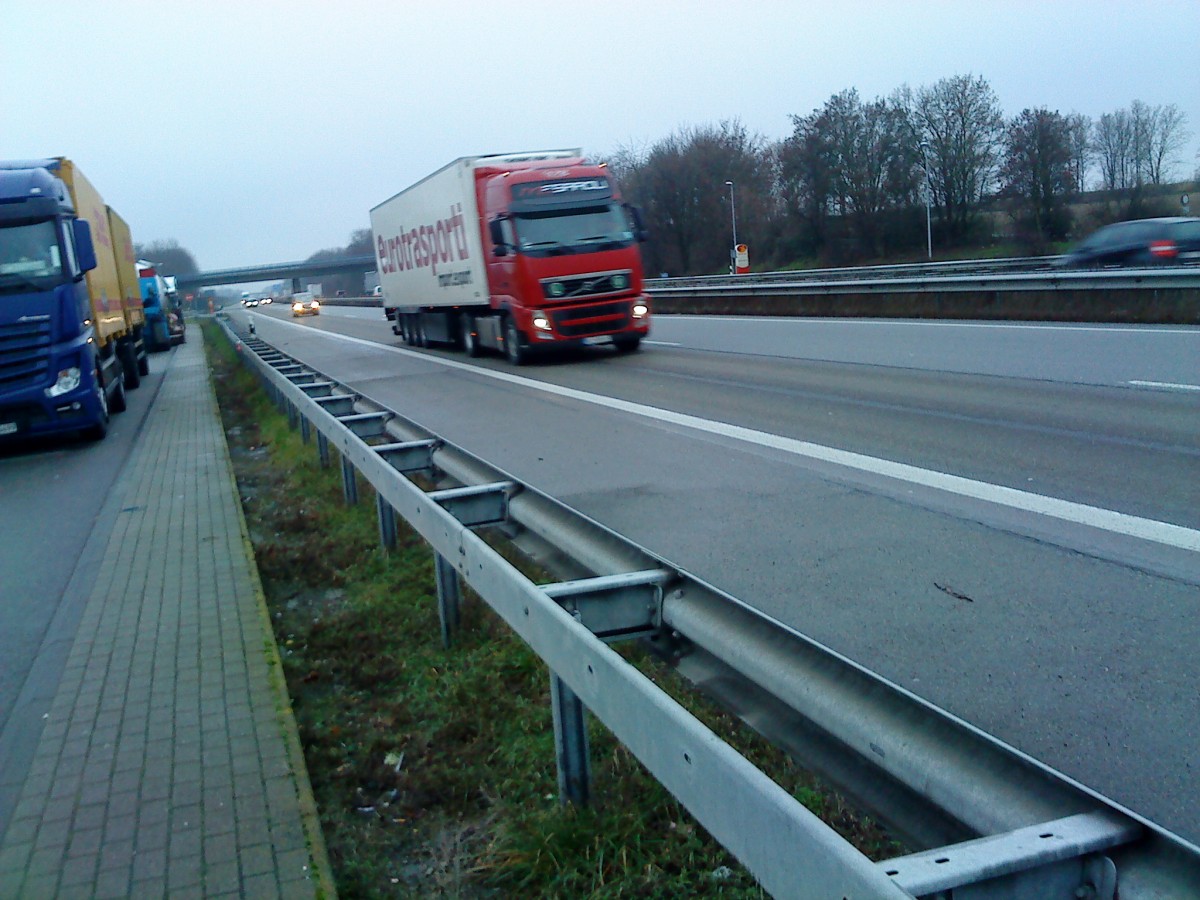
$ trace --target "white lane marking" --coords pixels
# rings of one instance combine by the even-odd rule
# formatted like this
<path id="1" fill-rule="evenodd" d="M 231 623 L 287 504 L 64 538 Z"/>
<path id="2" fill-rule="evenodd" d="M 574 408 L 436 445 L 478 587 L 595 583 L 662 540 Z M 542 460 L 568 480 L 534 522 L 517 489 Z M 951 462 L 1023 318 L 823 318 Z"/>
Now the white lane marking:
<path id="1" fill-rule="evenodd" d="M 677 342 L 673 342 L 653 340 L 646 339 L 642 342 L 648 345 L 672 347 L 677 347 L 682 345 Z"/>
<path id="2" fill-rule="evenodd" d="M 332 332 L 309 329 L 310 333 L 399 354 L 526 388 L 712 434 L 718 435 L 828 463 L 1022 511 L 1049 517 L 1188 551 L 1200 552 L 1200 530 L 984 482 L 747 428 L 534 380 L 506 372 L 484 368 Z M 298 328 L 305 327 L 288 320 L 271 320 Z"/>
<path id="3" fill-rule="evenodd" d="M 760 316 L 717 316 L 691 315 L 667 316 L 659 313 L 659 320 L 741 322 L 802 322 L 806 324 L 870 326 L 899 326 L 929 328 L 970 328 L 1034 330 L 1115 333 L 1137 333 L 1151 335 L 1189 335 L 1200 337 L 1200 328 L 1167 327 L 1150 325 L 1142 326 L 1114 326 L 1055 324 L 1032 322 L 1027 323 L 964 321 L 944 321 L 889 319 Z"/>
<path id="4" fill-rule="evenodd" d="M 1133 380 L 1126 383 L 1134 386 L 1160 388 L 1164 389 L 1184 391 L 1195 391 L 1200 392 L 1200 385 L 1173 383 L 1169 383 L 1153 381 L 1147 381 Z"/>

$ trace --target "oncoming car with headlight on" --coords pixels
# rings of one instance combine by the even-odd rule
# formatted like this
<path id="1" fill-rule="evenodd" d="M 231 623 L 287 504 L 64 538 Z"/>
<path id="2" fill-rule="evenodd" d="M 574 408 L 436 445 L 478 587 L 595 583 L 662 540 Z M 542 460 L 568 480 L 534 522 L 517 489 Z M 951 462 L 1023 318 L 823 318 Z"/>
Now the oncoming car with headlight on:
<path id="1" fill-rule="evenodd" d="M 292 317 L 308 315 L 319 315 L 320 311 L 320 305 L 319 300 L 310 293 L 301 293 L 293 296 L 292 301 Z"/>

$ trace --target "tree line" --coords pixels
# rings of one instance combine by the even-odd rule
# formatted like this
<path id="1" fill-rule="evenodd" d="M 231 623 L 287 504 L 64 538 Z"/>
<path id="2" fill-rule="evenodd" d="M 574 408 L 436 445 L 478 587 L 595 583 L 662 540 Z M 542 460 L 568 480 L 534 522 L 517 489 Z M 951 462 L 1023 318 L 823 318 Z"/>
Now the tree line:
<path id="1" fill-rule="evenodd" d="M 652 238 L 645 251 L 649 271 L 688 274 L 723 271 L 728 266 L 735 218 L 739 242 L 750 244 L 756 265 L 780 267 L 804 260 L 837 265 L 927 252 L 927 223 L 939 252 L 988 243 L 994 226 L 987 213 L 1003 210 L 1012 239 L 1031 253 L 1040 253 L 1072 234 L 1071 204 L 1086 187 L 1109 191 L 1111 201 L 1083 227 L 1156 212 L 1148 186 L 1170 183 L 1188 135 L 1185 116 L 1174 104 L 1151 106 L 1140 101 L 1093 121 L 1085 115 L 1034 108 L 1006 120 L 995 92 L 983 77 L 962 74 L 915 89 L 903 85 L 889 96 L 865 101 L 853 87 L 836 94 L 807 115 L 792 115 L 792 133 L 776 143 L 751 133 L 736 119 L 678 130 L 646 147 L 619 147 L 610 162 L 630 200 L 642 207 Z"/>
<path id="2" fill-rule="evenodd" d="M 648 271 L 683 275 L 725 271 L 729 265 L 734 219 L 739 241 L 750 245 L 754 266 L 776 268 L 801 264 L 834 265 L 923 256 L 931 242 L 939 254 L 991 244 L 998 216 L 1009 240 L 1028 253 L 1045 253 L 1070 235 L 1116 220 L 1178 211 L 1178 205 L 1156 197 L 1152 187 L 1171 183 L 1190 135 L 1185 114 L 1174 104 L 1152 106 L 1140 101 L 1096 118 L 1038 107 L 1006 119 L 994 90 L 983 77 L 959 74 L 916 89 L 903 85 L 886 98 L 863 99 L 855 88 L 843 90 L 806 115 L 791 115 L 792 133 L 777 142 L 749 132 L 737 119 L 681 128 L 647 146 L 619 146 L 608 160 L 628 199 L 642 208 L 652 240 L 643 247 Z M 155 260 L 166 275 L 198 272 L 194 258 L 173 239 L 136 247 L 139 256 Z M 373 253 L 369 228 L 353 231 L 345 247 L 317 250 L 306 261 L 328 260 Z M 353 296 L 364 289 L 355 275 L 320 278 L 327 296 L 340 289 Z M 1084 216 L 1072 212 L 1072 204 L 1088 189 L 1106 192 L 1103 203 Z"/>

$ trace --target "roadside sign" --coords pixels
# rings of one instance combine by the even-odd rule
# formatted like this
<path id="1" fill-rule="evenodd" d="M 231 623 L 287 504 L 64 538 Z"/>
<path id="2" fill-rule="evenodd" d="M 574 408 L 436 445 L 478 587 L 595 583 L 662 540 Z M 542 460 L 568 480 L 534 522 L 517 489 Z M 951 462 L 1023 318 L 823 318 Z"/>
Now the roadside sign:
<path id="1" fill-rule="evenodd" d="M 744 274 L 749 273 L 748 245 L 739 243 L 736 247 L 735 270 L 735 274 Z"/>

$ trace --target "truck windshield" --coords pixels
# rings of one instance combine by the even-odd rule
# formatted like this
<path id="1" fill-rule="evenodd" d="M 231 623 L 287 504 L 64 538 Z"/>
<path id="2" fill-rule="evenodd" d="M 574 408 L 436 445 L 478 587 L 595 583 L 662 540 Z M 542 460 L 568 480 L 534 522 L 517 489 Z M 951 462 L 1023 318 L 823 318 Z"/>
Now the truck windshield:
<path id="1" fill-rule="evenodd" d="M 545 255 L 586 252 L 621 247 L 631 244 L 634 238 L 633 226 L 623 205 L 614 203 L 599 207 L 531 214 L 522 214 L 515 217 L 518 246 L 521 252 L 532 255 Z"/>
<path id="2" fill-rule="evenodd" d="M 63 273 L 62 257 L 58 240 L 56 224 L 52 219 L 40 222 L 0 226 L 0 289 L 10 291 L 14 289 L 43 289 L 61 281 Z"/>

